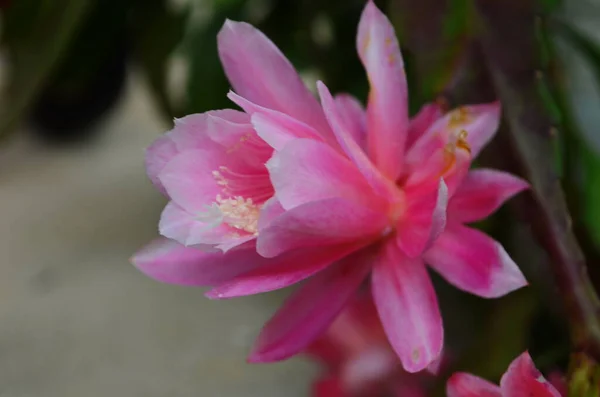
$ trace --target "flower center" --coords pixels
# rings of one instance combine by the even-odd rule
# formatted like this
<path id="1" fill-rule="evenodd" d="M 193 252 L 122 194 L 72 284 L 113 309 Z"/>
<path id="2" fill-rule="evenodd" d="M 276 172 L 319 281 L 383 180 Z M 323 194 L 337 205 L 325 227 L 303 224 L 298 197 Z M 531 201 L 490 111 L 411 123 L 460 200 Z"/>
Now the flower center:
<path id="1" fill-rule="evenodd" d="M 246 172 L 236 172 L 222 165 L 218 170 L 214 170 L 212 174 L 217 184 L 221 189 L 221 194 L 217 194 L 215 200 L 204 214 L 200 215 L 203 222 L 207 223 L 209 227 L 216 227 L 223 223 L 233 228 L 256 236 L 258 232 L 258 220 L 263 203 L 274 194 L 266 172 L 253 170 L 243 170 Z"/>
<path id="2" fill-rule="evenodd" d="M 258 232 L 258 221 L 260 210 L 263 205 L 255 204 L 251 198 L 244 198 L 240 196 L 236 196 L 231 198 L 223 198 L 221 195 L 217 195 L 215 203 L 221 214 L 223 222 L 236 229 L 242 230 L 251 234 L 256 235 Z"/>

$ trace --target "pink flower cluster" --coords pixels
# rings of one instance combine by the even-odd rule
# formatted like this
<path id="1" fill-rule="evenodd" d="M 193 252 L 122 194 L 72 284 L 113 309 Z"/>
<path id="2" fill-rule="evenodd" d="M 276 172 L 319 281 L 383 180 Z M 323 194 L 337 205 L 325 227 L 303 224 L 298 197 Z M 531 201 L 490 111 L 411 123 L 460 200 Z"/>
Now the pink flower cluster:
<path id="1" fill-rule="evenodd" d="M 372 2 L 367 3 L 359 24 L 356 46 L 371 85 L 366 111 L 357 99 L 345 94 L 333 96 L 322 82 L 317 83 L 320 103 L 305 86 L 292 65 L 269 39 L 249 24 L 227 21 L 218 36 L 219 56 L 234 90 L 227 96 L 244 111 L 220 110 L 188 116 L 175 121 L 175 127 L 148 148 L 146 166 L 151 180 L 170 200 L 161 217 L 159 227 L 162 237 L 135 254 L 132 261 L 142 272 L 160 281 L 176 284 L 213 287 L 206 295 L 211 298 L 229 298 L 271 291 L 305 281 L 265 326 L 249 358 L 254 362 L 281 360 L 302 351 L 329 326 L 363 283 L 369 280 L 375 306 L 385 334 L 406 371 L 419 372 L 438 358 L 443 346 L 443 327 L 436 296 L 425 264 L 460 289 L 487 298 L 499 297 L 527 284 L 521 272 L 498 242 L 466 224 L 486 218 L 508 199 L 528 187 L 526 182 L 512 175 L 492 169 L 469 170 L 473 160 L 494 135 L 499 125 L 500 105 L 495 103 L 462 107 L 446 113 L 438 104 L 426 104 L 412 120 L 408 116 L 406 76 L 397 40 L 391 24 Z"/>
<path id="2" fill-rule="evenodd" d="M 447 387 L 447 397 L 561 397 L 561 393 L 552 384 L 548 382 L 536 368 L 529 354 L 525 352 L 512 362 L 508 369 L 500 381 L 500 386 L 495 385 L 483 379 L 467 373 L 457 373 L 452 376 L 448 382 Z"/>
<path id="3" fill-rule="evenodd" d="M 313 384 L 313 397 L 381 397 L 385 396 L 406 397 L 424 397 L 428 395 L 428 387 L 435 379 L 435 374 L 442 366 L 446 367 L 449 361 L 446 356 L 436 362 L 425 371 L 415 374 L 405 372 L 389 344 L 368 291 L 358 293 L 326 331 L 308 347 L 306 354 L 322 364 L 324 371 L 320 378 Z M 476 376 L 466 373 L 455 373 L 448 381 L 446 387 L 448 397 L 567 397 L 566 384 L 557 372 L 550 375 L 551 382 L 547 381 L 536 368 L 529 354 L 525 352 L 512 362 L 498 386 Z"/>

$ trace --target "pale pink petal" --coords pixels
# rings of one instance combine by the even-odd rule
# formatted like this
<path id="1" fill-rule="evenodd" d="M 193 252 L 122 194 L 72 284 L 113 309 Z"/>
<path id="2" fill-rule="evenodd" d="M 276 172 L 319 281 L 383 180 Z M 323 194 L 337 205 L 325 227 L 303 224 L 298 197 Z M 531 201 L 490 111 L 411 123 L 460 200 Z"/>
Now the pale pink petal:
<path id="1" fill-rule="evenodd" d="M 248 115 L 255 116 L 259 115 L 262 116 L 254 121 L 260 128 L 260 136 L 271 148 L 278 149 L 282 147 L 290 140 L 297 138 L 308 138 L 320 141 L 326 141 L 334 147 L 338 147 L 334 136 L 329 129 L 324 133 L 284 113 L 257 104 L 231 91 L 226 95 L 230 100 L 242 108 Z"/>
<path id="2" fill-rule="evenodd" d="M 452 284 L 463 290 L 482 297 L 489 298 L 499 297 L 527 285 L 525 278 L 518 267 L 505 251 L 501 244 L 480 231 L 457 223 L 450 223 L 432 246 L 424 255 L 424 260 Z"/>
<path id="3" fill-rule="evenodd" d="M 345 363 L 342 369 L 342 377 L 347 390 L 359 394 L 371 395 L 375 394 L 380 395 L 374 391 L 383 387 L 388 379 L 398 372 L 399 364 L 396 354 L 386 344 L 378 345 L 374 345 L 349 358 Z M 410 397 L 410 392 L 405 396 Z"/>
<path id="4" fill-rule="evenodd" d="M 348 156 L 377 192 L 384 194 L 389 190 L 388 184 L 386 183 L 385 179 L 353 137 L 347 128 L 346 123 L 343 119 L 334 100 L 326 86 L 321 81 L 317 81 L 317 87 L 322 103 L 323 108 L 328 121 L 338 142 L 344 153 Z"/>
<path id="5" fill-rule="evenodd" d="M 390 22 L 371 0 L 364 9 L 359 23 L 357 41 L 357 50 L 368 76 L 371 90 L 369 96 L 367 111 L 368 122 L 368 140 L 369 154 L 381 172 L 389 178 L 395 180 L 400 174 L 405 146 L 406 137 L 409 121 L 408 117 L 407 86 L 403 62 L 395 32 Z"/>
<path id="6" fill-rule="evenodd" d="M 214 245 L 230 240 L 226 237 L 233 232 L 228 226 L 221 224 L 219 219 L 212 220 L 205 218 L 200 218 L 182 208 L 173 202 L 169 202 L 163 211 L 159 223 L 159 230 L 161 235 L 174 240 L 185 246 L 194 246 L 203 244 Z M 244 241 L 238 241 L 239 244 Z"/>
<path id="7" fill-rule="evenodd" d="M 447 397 L 503 397 L 499 386 L 493 384 L 479 377 L 466 373 L 456 373 L 448 380 L 446 389 Z"/>
<path id="8" fill-rule="evenodd" d="M 442 117 L 443 113 L 442 107 L 436 102 L 423 105 L 419 111 L 410 121 L 407 138 L 406 147 L 409 148 L 420 138 L 435 121 Z"/>
<path id="9" fill-rule="evenodd" d="M 162 194 L 167 195 L 166 191 L 159 179 L 158 176 L 166 164 L 179 153 L 177 148 L 171 137 L 165 134 L 154 141 L 146 150 L 145 165 L 146 171 L 151 181 L 154 185 Z"/>
<path id="10" fill-rule="evenodd" d="M 273 257 L 292 249 L 323 246 L 359 241 L 367 242 L 377 238 L 389 227 L 389 220 L 385 214 L 377 212 L 344 199 L 334 198 L 307 203 L 286 212 L 274 220 L 265 228 L 259 231 L 257 242 L 257 249 L 260 254 L 266 257 Z"/>
<path id="11" fill-rule="evenodd" d="M 240 139 L 246 135 L 252 132 L 252 126 L 250 122 L 250 116 L 244 112 L 227 109 L 225 110 L 206 112 L 206 133 L 209 138 L 227 148 L 231 148 L 238 144 Z"/>
<path id="12" fill-rule="evenodd" d="M 432 191 L 437 187 L 439 179 L 443 178 L 448 189 L 448 194 L 451 198 L 464 179 L 471 165 L 471 156 L 469 151 L 462 147 L 458 146 L 448 146 L 444 143 L 438 141 L 440 145 L 431 148 L 431 151 L 428 156 L 416 163 L 407 163 L 406 172 L 403 187 L 407 195 L 414 194 L 422 194 L 422 192 Z"/>
<path id="13" fill-rule="evenodd" d="M 176 156 L 185 150 L 204 149 L 206 150 L 215 147 L 215 142 L 210 141 L 213 137 L 210 131 L 211 129 L 208 122 L 209 118 L 221 120 L 225 123 L 230 123 L 231 126 L 237 129 L 242 128 L 252 128 L 249 116 L 241 112 L 233 110 L 225 109 L 198 114 L 194 114 L 175 120 L 175 125 L 173 129 L 156 140 L 147 148 L 145 161 L 147 173 L 149 177 L 154 184 L 162 193 L 167 194 L 158 176 L 166 164 Z M 227 137 L 232 135 L 231 128 L 220 128 L 220 136 Z"/>
<path id="14" fill-rule="evenodd" d="M 376 196 L 363 176 L 348 159 L 324 143 L 305 139 L 300 139 L 289 143 L 284 149 L 274 154 L 267 164 L 270 176 L 278 199 L 283 207 L 288 210 L 303 204 L 314 201 L 337 197 L 375 209 L 385 210 L 385 201 L 380 197 Z"/>
<path id="15" fill-rule="evenodd" d="M 270 112 L 257 112 L 252 115 L 252 123 L 258 135 L 275 150 L 281 150 L 289 141 L 299 138 L 306 138 L 321 141 L 323 140 L 313 128 L 290 117 L 282 113 L 272 111 Z"/>
<path id="16" fill-rule="evenodd" d="M 188 150 L 178 155 L 174 158 L 164 167 L 159 175 L 159 179 L 166 190 L 170 198 L 181 207 L 192 213 L 201 213 L 205 211 L 209 205 L 215 201 L 216 196 L 222 192 L 222 186 L 219 186 L 213 174 L 213 171 L 219 170 L 219 166 L 224 165 L 223 153 L 214 150 L 210 151 L 206 150 Z"/>
<path id="17" fill-rule="evenodd" d="M 366 277 L 371 267 L 372 259 L 372 250 L 368 248 L 336 263 L 309 280 L 296 291 L 286 301 L 283 306 L 265 326 L 260 335 L 249 358 L 249 362 L 265 362 L 283 360 L 303 350 L 329 326 Z"/>
<path id="18" fill-rule="evenodd" d="M 153 241 L 139 251 L 131 258 L 131 262 L 142 272 L 148 276 L 161 282 L 181 285 L 196 286 L 208 286 L 222 283 L 242 273 L 249 271 L 265 262 L 265 259 L 259 256 L 252 245 L 223 254 L 222 252 L 207 252 L 194 248 L 185 247 L 172 240 L 160 238 Z"/>
<path id="19" fill-rule="evenodd" d="M 224 299 L 267 292 L 287 287 L 297 283 L 321 271 L 336 261 L 363 247 L 365 244 L 355 243 L 348 244 L 289 251 L 272 258 L 266 258 L 264 265 L 258 268 L 220 285 L 207 292 L 206 296 L 212 299 Z"/>
<path id="20" fill-rule="evenodd" d="M 507 371 L 503 376 L 500 383 L 503 397 L 561 397 L 559 392 L 549 383 L 536 368 L 528 352 L 524 352 L 512 362 Z"/>
<path id="21" fill-rule="evenodd" d="M 349 94 L 339 94 L 334 97 L 341 118 L 344 123 L 347 130 L 361 148 L 366 149 L 366 132 L 367 134 L 366 125 L 366 114 L 362 105 L 358 99 Z"/>
<path id="22" fill-rule="evenodd" d="M 281 205 L 281 204 L 276 196 L 274 196 L 267 200 L 264 204 L 261 209 L 258 224 L 258 229 L 261 230 L 265 228 L 274 220 L 285 212 L 285 209 Z"/>
<path id="23" fill-rule="evenodd" d="M 236 91 L 242 96 L 259 105 L 282 112 L 316 129 L 323 134 L 327 134 L 329 128 L 319 104 L 306 87 L 292 65 L 276 46 L 261 32 L 249 24 L 227 20 L 217 37 L 219 54 L 223 66 L 229 80 Z"/>
<path id="24" fill-rule="evenodd" d="M 450 219 L 462 222 L 473 222 L 478 221 L 487 217 L 497 210 L 504 202 L 520 192 L 528 188 L 528 183 L 522 179 L 508 173 L 496 170 L 486 169 L 478 169 L 469 172 L 451 199 L 448 206 L 448 215 Z"/>
<path id="25" fill-rule="evenodd" d="M 412 164 L 417 164 L 427 157 L 431 155 L 432 142 L 439 142 L 445 144 L 456 142 L 460 136 L 461 146 L 465 146 L 470 150 L 471 158 L 475 159 L 481 150 L 493 137 L 497 131 L 500 120 L 500 105 L 497 101 L 493 103 L 460 107 L 448 113 L 433 123 L 425 133 L 416 141 L 407 154 L 406 159 L 407 163 Z M 439 147 L 439 143 L 434 144 Z"/>
<path id="26" fill-rule="evenodd" d="M 222 151 L 228 154 L 228 162 L 247 165 L 257 169 L 264 165 L 272 153 L 272 148 L 259 138 L 253 126 L 250 122 L 250 116 L 242 112 L 236 112 L 244 116 L 244 122 L 223 118 L 213 114 L 209 114 L 206 121 L 207 127 L 207 134 L 213 141 L 218 143 L 223 147 Z"/>
<path id="27" fill-rule="evenodd" d="M 409 372 L 416 372 L 424 369 L 440 355 L 443 345 L 443 330 L 442 321 L 432 283 L 421 258 L 407 258 L 393 241 L 387 241 L 376 259 L 372 275 L 372 291 L 377 310 L 390 343 L 399 357 L 405 370 Z"/>
<path id="28" fill-rule="evenodd" d="M 407 196 L 407 207 L 403 216 L 398 220 L 396 231 L 396 240 L 398 245 L 403 252 L 410 257 L 414 257 L 418 256 L 431 245 L 444 229 L 446 222 L 446 209 L 448 201 L 448 190 L 443 180 L 438 180 L 438 189 L 424 196 L 414 197 Z"/>

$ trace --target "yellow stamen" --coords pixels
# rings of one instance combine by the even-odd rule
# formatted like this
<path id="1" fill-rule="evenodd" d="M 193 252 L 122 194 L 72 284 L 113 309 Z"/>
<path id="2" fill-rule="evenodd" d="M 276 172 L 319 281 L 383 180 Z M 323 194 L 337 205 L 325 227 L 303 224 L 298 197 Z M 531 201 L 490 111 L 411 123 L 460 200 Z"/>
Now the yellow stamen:
<path id="1" fill-rule="evenodd" d="M 469 111 L 466 107 L 460 107 L 452 112 L 448 125 L 448 128 L 453 129 L 462 127 L 464 124 L 468 123 L 470 118 Z"/>

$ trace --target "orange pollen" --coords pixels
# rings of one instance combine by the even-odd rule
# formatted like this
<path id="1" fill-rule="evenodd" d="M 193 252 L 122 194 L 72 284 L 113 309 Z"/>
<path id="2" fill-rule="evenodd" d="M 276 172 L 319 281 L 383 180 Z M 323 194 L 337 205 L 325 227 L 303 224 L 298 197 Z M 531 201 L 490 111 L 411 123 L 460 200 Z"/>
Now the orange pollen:
<path id="1" fill-rule="evenodd" d="M 239 141 L 227 149 L 226 153 L 231 153 L 241 148 L 242 144 L 252 137 L 249 135 L 251 134 L 244 134 L 239 140 Z"/>
<path id="2" fill-rule="evenodd" d="M 465 150 L 469 153 L 471 153 L 471 149 L 467 141 L 468 134 L 466 130 L 462 129 L 459 133 L 457 138 L 456 145 L 457 148 Z"/>
<path id="3" fill-rule="evenodd" d="M 444 166 L 440 172 L 440 176 L 443 176 L 453 168 L 456 162 L 456 156 L 455 152 L 456 148 L 456 145 L 452 143 L 449 143 L 445 146 L 444 151 Z"/>
<path id="4" fill-rule="evenodd" d="M 448 125 L 448 128 L 459 128 L 468 122 L 470 118 L 469 111 L 466 107 L 460 107 L 452 112 Z"/>
<path id="5" fill-rule="evenodd" d="M 393 65 L 395 61 L 395 58 L 393 54 L 389 54 L 388 57 L 388 63 L 391 65 Z"/>

